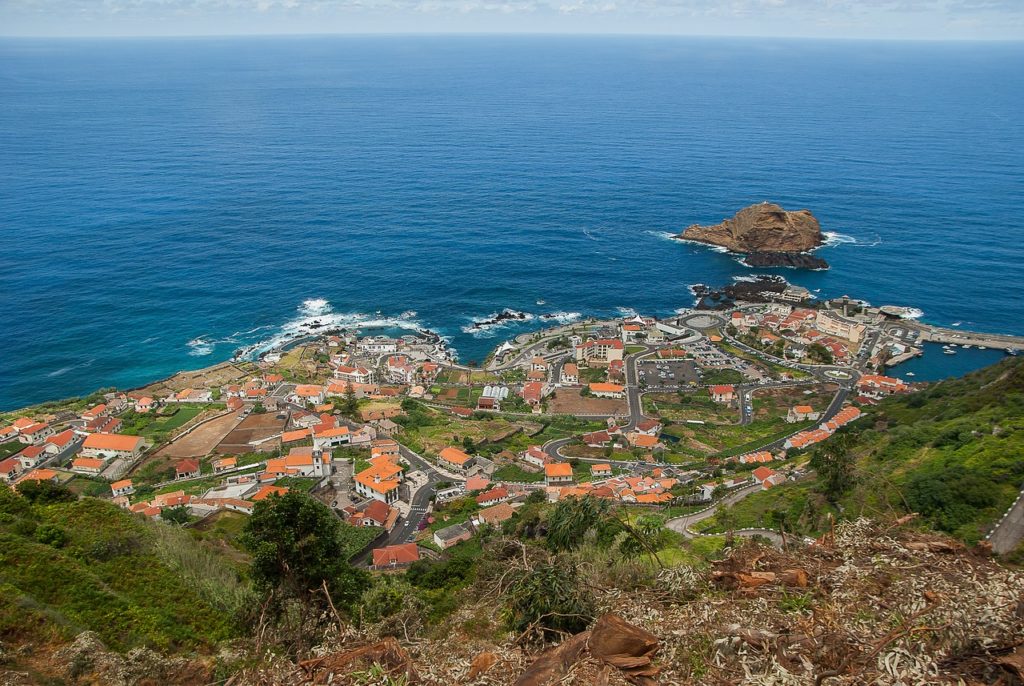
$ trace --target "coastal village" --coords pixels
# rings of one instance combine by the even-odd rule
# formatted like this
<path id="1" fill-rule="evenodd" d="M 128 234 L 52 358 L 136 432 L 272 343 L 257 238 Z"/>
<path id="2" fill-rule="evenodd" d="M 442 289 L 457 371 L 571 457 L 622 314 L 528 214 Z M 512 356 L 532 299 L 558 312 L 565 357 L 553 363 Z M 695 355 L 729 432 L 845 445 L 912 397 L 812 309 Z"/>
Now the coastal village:
<path id="1" fill-rule="evenodd" d="M 576 322 L 522 335 L 501 344 L 479 369 L 457 364 L 436 338 L 416 335 L 393 337 L 338 330 L 287 345 L 253 361 L 234 361 L 175 376 L 136 390 L 99 392 L 90 397 L 11 413 L 0 429 L 0 479 L 14 487 L 33 481 L 61 482 L 77 493 L 105 498 L 138 515 L 202 528 L 249 516 L 258 502 L 296 489 L 308 492 L 367 535 L 358 562 L 374 569 L 398 568 L 470 540 L 481 527 L 503 527 L 530 500 L 552 501 L 588 495 L 634 507 L 688 515 L 680 520 L 684 532 L 723 502 L 807 476 L 803 452 L 861 418 L 862 408 L 888 396 L 914 391 L 913 385 L 884 373 L 887 367 L 921 353 L 922 341 L 961 336 L 978 344 L 974 334 L 933 330 L 848 298 L 813 304 L 804 292 L 788 289 L 764 302 L 717 311 L 689 310 L 667 319 L 639 316 Z M 1015 353 L 1017 343 L 1006 338 L 1004 347 Z"/>

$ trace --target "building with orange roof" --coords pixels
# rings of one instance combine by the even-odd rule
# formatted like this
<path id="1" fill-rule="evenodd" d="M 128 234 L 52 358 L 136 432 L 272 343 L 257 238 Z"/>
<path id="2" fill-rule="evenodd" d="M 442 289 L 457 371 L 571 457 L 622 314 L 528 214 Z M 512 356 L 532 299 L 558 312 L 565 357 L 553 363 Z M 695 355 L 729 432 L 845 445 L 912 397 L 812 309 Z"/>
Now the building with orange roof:
<path id="1" fill-rule="evenodd" d="M 379 456 L 372 462 L 370 467 L 356 474 L 354 478 L 356 492 L 365 497 L 372 498 L 390 504 L 398 500 L 400 486 L 404 477 L 404 470 L 389 456 Z"/>
<path id="2" fill-rule="evenodd" d="M 308 428 L 307 428 L 283 432 L 281 436 L 281 443 L 294 443 L 310 439 L 312 436 L 312 430 Z"/>
<path id="3" fill-rule="evenodd" d="M 820 414 L 814 410 L 812 406 L 808 405 L 797 405 L 789 409 L 787 416 L 787 422 L 792 423 L 803 421 L 815 421 L 819 418 Z"/>
<path id="4" fill-rule="evenodd" d="M 21 464 L 17 459 L 10 457 L 0 462 L 0 479 L 8 483 L 12 483 L 21 472 L 22 468 Z"/>
<path id="5" fill-rule="evenodd" d="M 550 462 L 544 466 L 545 474 L 545 484 L 548 486 L 561 486 L 573 483 L 574 477 L 572 466 L 568 463 L 562 462 Z"/>
<path id="6" fill-rule="evenodd" d="M 59 480 L 59 476 L 56 471 L 46 468 L 41 468 L 33 470 L 22 477 L 21 481 L 49 481 L 55 483 Z"/>
<path id="7" fill-rule="evenodd" d="M 406 543 L 379 548 L 372 550 L 372 567 L 377 570 L 398 568 L 407 566 L 419 560 L 419 550 L 416 543 Z"/>
<path id="8" fill-rule="evenodd" d="M 249 498 L 254 502 L 260 502 L 272 496 L 282 496 L 288 493 L 289 489 L 286 487 L 280 487 L 272 485 L 265 485 L 260 488 L 258 492 Z"/>
<path id="9" fill-rule="evenodd" d="M 490 490 L 475 497 L 476 503 L 482 507 L 487 507 L 505 501 L 511 497 L 507 489 L 503 487 L 490 489 Z"/>
<path id="10" fill-rule="evenodd" d="M 186 459 L 180 461 L 175 464 L 175 480 L 195 478 L 201 475 L 200 461 L 192 459 Z"/>
<path id="11" fill-rule="evenodd" d="M 314 447 L 322 450 L 335 448 L 349 443 L 351 439 L 351 432 L 348 426 L 338 426 L 319 431 L 314 428 L 313 443 Z"/>
<path id="12" fill-rule="evenodd" d="M 31 422 L 29 425 L 19 429 L 18 438 L 19 442 L 26 444 L 38 444 L 44 442 L 55 434 L 54 430 L 48 423 L 42 422 Z M 15 421 L 15 426 L 19 423 Z"/>
<path id="13" fill-rule="evenodd" d="M 624 386 L 618 384 L 603 382 L 595 382 L 588 385 L 589 390 L 595 397 L 610 398 L 622 398 L 624 395 Z"/>
<path id="14" fill-rule="evenodd" d="M 735 397 L 735 387 L 732 385 L 712 385 L 709 389 L 709 395 L 714 402 L 723 403 L 729 403 L 733 401 Z"/>
<path id="15" fill-rule="evenodd" d="M 478 526 L 484 524 L 495 526 L 512 518 L 515 514 L 515 509 L 508 502 L 503 502 L 480 510 L 474 517 L 475 522 Z"/>
<path id="16" fill-rule="evenodd" d="M 106 463 L 105 460 L 97 458 L 80 457 L 73 460 L 71 464 L 71 470 L 79 473 L 96 475 L 102 472 Z"/>
<path id="17" fill-rule="evenodd" d="M 82 445 L 82 453 L 84 457 L 104 459 L 121 458 L 133 460 L 141 455 L 144 444 L 143 437 L 118 434 L 105 434 L 95 433 L 87 435 Z"/>
<path id="18" fill-rule="evenodd" d="M 15 455 L 13 459 L 17 459 L 23 471 L 34 468 L 51 454 L 58 452 L 52 446 L 49 451 L 46 448 L 47 443 L 41 445 L 31 445 L 27 446 Z"/>
<path id="19" fill-rule="evenodd" d="M 52 450 L 47 451 L 56 453 L 66 449 L 76 442 L 78 438 L 77 434 L 72 429 L 68 429 L 48 438 L 45 442 L 47 446 L 51 446 Z"/>
<path id="20" fill-rule="evenodd" d="M 221 473 L 235 469 L 237 466 L 237 457 L 230 456 L 216 460 L 213 464 L 215 474 Z"/>
<path id="21" fill-rule="evenodd" d="M 325 389 L 323 386 L 314 384 L 298 384 L 289 396 L 289 401 L 299 404 L 311 403 L 315 405 L 324 403 Z"/>
<path id="22" fill-rule="evenodd" d="M 461 473 L 473 464 L 473 458 L 461 450 L 453 446 L 449 446 L 440 451 L 438 458 L 441 466 L 446 469 Z"/>
<path id="23" fill-rule="evenodd" d="M 116 481 L 111 484 L 112 497 L 116 498 L 123 496 L 128 496 L 134 492 L 133 482 L 129 479 L 122 480 Z"/>
<path id="24" fill-rule="evenodd" d="M 608 477 L 612 476 L 613 472 L 611 465 L 606 463 L 602 463 L 600 464 L 592 464 L 590 468 L 592 477 Z"/>
<path id="25" fill-rule="evenodd" d="M 650 451 L 651 451 L 663 446 L 657 436 L 633 432 L 628 435 L 627 437 L 631 444 L 635 447 Z"/>
<path id="26" fill-rule="evenodd" d="M 575 357 L 577 363 L 585 363 L 589 365 L 605 366 L 613 360 L 622 360 L 624 356 L 624 343 L 618 339 L 592 339 L 575 346 Z"/>
<path id="27" fill-rule="evenodd" d="M 739 463 L 744 464 L 765 463 L 773 461 L 774 457 L 770 451 L 759 451 L 742 455 L 737 458 Z"/>

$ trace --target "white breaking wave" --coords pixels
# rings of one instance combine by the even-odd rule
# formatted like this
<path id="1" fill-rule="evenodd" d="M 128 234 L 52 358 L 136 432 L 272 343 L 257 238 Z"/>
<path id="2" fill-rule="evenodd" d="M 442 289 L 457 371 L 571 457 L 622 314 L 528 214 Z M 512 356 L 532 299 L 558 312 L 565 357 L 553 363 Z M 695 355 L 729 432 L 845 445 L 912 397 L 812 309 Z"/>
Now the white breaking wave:
<path id="1" fill-rule="evenodd" d="M 213 353 L 215 347 L 215 343 L 203 337 L 199 337 L 189 341 L 187 345 L 190 349 L 188 355 L 197 357 L 209 355 Z"/>
<path id="2" fill-rule="evenodd" d="M 649 230 L 643 232 L 646 234 L 656 238 L 673 241 L 678 240 L 678 235 L 668 231 L 661 231 Z M 693 242 L 691 241 L 685 241 L 688 242 Z"/>
<path id="3" fill-rule="evenodd" d="M 578 312 L 553 312 L 555 313 L 541 314 L 540 319 L 547 321 L 555 321 L 564 324 L 579 320 L 582 316 L 582 314 Z"/>
<path id="4" fill-rule="evenodd" d="M 903 312 L 900 316 L 901 319 L 918 319 L 924 316 L 924 313 L 922 309 L 911 307 L 906 307 Z"/>
<path id="5" fill-rule="evenodd" d="M 729 253 L 730 251 L 726 247 L 714 245 L 698 241 L 677 237 L 672 239 L 674 240 L 702 247 L 711 251 L 721 253 Z"/>
<path id="6" fill-rule="evenodd" d="M 61 376 L 72 370 L 90 366 L 96 359 L 92 358 L 80 364 L 66 366 L 53 371 L 46 374 L 47 377 L 52 378 Z"/>
<path id="7" fill-rule="evenodd" d="M 315 316 L 329 313 L 332 309 L 331 305 L 326 299 L 320 298 L 306 299 L 298 308 L 299 312 L 307 316 Z"/>
<path id="8" fill-rule="evenodd" d="M 412 331 L 422 331 L 425 327 L 412 317 L 417 313 L 408 310 L 398 317 L 390 317 L 377 313 L 370 315 L 363 313 L 336 313 L 328 300 L 320 298 L 304 300 L 297 309 L 299 315 L 279 327 L 269 326 L 258 327 L 247 333 L 254 333 L 262 330 L 277 329 L 272 335 L 255 341 L 246 341 L 241 333 L 214 343 L 242 343 L 243 347 L 237 357 L 251 359 L 264 352 L 278 348 L 293 340 L 307 336 L 315 336 L 334 329 L 362 329 L 397 328 Z"/>
<path id="9" fill-rule="evenodd" d="M 615 309 L 624 317 L 633 317 L 637 316 L 638 312 L 634 309 L 629 307 L 620 306 Z"/>
<path id="10" fill-rule="evenodd" d="M 826 232 L 823 232 L 824 240 L 822 247 L 832 247 L 843 244 L 857 244 L 858 240 L 854 237 L 837 232 L 830 231 Z"/>
<path id="11" fill-rule="evenodd" d="M 840 245 L 850 245 L 858 247 L 873 247 L 882 243 L 881 237 L 877 235 L 873 241 L 869 242 L 864 242 L 852 236 L 836 232 L 823 232 L 824 241 L 821 247 L 834 247 Z"/>
<path id="12" fill-rule="evenodd" d="M 485 317 L 474 317 L 470 323 L 460 328 L 462 332 L 478 338 L 490 338 L 496 335 L 495 330 L 508 326 L 531 321 L 535 319 L 534 314 L 506 308 L 499 312 L 495 312 Z"/>

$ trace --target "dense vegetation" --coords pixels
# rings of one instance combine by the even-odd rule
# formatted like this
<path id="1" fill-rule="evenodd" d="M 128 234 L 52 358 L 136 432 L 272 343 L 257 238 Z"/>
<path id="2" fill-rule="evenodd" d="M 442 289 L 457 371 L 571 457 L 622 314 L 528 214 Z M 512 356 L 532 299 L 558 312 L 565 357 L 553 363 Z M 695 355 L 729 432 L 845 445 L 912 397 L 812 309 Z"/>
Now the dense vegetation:
<path id="1" fill-rule="evenodd" d="M 705 526 L 722 531 L 726 522 L 736 527 L 788 525 L 793 532 L 817 534 L 827 525 L 827 512 L 850 516 L 886 517 L 916 511 L 934 529 L 947 532 L 969 543 L 977 542 L 1015 499 L 1024 481 L 1024 361 L 1010 359 L 962 378 L 945 380 L 917 393 L 890 398 L 867 410 L 867 416 L 852 424 L 811 452 L 810 466 L 818 471 L 813 484 L 789 485 L 752 496 Z"/>
<path id="2" fill-rule="evenodd" d="M 91 498 L 79 500 L 63 488 L 47 486 L 25 489 L 31 500 L 7 488 L 0 488 L 0 640 L 64 640 L 86 629 L 96 631 L 107 645 L 121 650 L 144 645 L 161 649 L 212 648 L 216 642 L 232 636 L 245 601 L 245 589 L 235 570 L 183 531 L 149 522 L 125 512 L 107 502 Z"/>

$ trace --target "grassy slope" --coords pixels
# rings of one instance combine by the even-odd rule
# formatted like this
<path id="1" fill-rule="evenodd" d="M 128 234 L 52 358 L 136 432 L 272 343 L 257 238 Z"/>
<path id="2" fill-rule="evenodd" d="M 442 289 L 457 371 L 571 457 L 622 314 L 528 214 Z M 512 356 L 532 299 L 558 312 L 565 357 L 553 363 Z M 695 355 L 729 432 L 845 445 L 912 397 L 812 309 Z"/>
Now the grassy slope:
<path id="1" fill-rule="evenodd" d="M 88 498 L 76 502 L 45 506 L 32 506 L 8 489 L 0 489 L 0 639 L 67 639 L 83 629 L 95 630 L 108 645 L 118 650 L 144 645 L 159 649 L 206 648 L 231 635 L 230 607 L 217 601 L 242 590 L 234 573 L 182 531 L 143 520 L 100 500 Z M 40 533 L 47 525 L 61 528 L 68 541 L 59 547 L 40 542 Z M 201 572 L 205 578 L 201 585 L 194 582 Z"/>
<path id="2" fill-rule="evenodd" d="M 851 434 L 853 453 L 856 457 L 856 485 L 839 500 L 845 516 L 882 517 L 918 511 L 930 526 L 972 543 L 980 539 L 1016 497 L 1024 478 L 1024 360 L 1008 360 L 961 378 L 937 383 L 925 391 L 884 401 L 844 431 Z M 829 506 L 810 484 L 787 485 L 751 496 L 732 509 L 732 523 L 737 527 L 768 524 L 771 510 L 783 513 L 790 528 L 809 533 L 820 532 Z"/>

